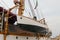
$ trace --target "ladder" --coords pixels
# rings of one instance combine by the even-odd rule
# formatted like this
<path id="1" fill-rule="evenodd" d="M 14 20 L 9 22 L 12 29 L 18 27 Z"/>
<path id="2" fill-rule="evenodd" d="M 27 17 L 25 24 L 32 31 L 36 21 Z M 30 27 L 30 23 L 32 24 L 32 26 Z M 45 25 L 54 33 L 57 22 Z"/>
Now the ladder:
<path id="1" fill-rule="evenodd" d="M 4 20 L 4 11 L 2 12 L 0 12 L 0 32 L 4 31 L 3 30 L 3 26 L 4 22 L 3 24 Z"/>

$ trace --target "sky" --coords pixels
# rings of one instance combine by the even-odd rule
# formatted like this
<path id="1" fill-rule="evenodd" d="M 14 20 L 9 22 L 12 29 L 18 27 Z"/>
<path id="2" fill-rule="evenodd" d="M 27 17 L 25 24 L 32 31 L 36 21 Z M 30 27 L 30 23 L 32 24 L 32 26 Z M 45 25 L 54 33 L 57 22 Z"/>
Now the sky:
<path id="1" fill-rule="evenodd" d="M 50 37 L 55 37 L 59 35 L 60 33 L 60 0 L 38 0 L 38 8 L 37 6 L 38 12 L 39 14 L 37 16 L 39 15 L 41 19 L 41 17 L 44 17 L 46 19 L 46 23 L 47 23 L 49 28 L 52 32 L 52 36 Z M 14 6 L 13 0 L 3 0 L 8 6 L 8 8 L 4 5 L 2 6 L 7 9 L 9 8 Z M 26 1 L 25 10 L 26 8 L 24 15 L 27 15 L 25 16 L 30 15 L 28 13 L 30 12 L 31 13 L 29 6 L 28 1 L 26 0 L 25 3 Z M 35 0 L 31 0 L 30 0 L 32 4 L 33 7 L 33 9 L 35 4 L 34 5 L 33 1 L 35 2 Z M 0 0 L 0 5 L 1 7 L 1 2 L 2 0 Z M 27 12 L 27 10 L 28 10 L 28 11 Z M 35 9 L 35 11 L 36 11 L 36 10 Z M 33 14 L 31 14 L 31 15 L 32 15 Z M 41 16 L 41 15 L 42 15 L 43 16 Z"/>

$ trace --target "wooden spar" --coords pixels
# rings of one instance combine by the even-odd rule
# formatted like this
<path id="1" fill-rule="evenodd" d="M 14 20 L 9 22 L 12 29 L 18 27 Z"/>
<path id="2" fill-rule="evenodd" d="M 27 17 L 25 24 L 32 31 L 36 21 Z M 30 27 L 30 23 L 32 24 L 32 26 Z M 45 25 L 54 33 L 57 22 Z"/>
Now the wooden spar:
<path id="1" fill-rule="evenodd" d="M 24 0 L 20 0 L 20 5 L 18 11 L 18 16 L 22 16 L 24 9 Z"/>
<path id="2" fill-rule="evenodd" d="M 14 6 L 8 10 L 10 10 L 10 11 L 15 8 L 19 6 L 20 5 L 16 5 Z"/>
<path id="3" fill-rule="evenodd" d="M 4 40 L 6 40 L 6 35 L 4 35 Z"/>
<path id="4" fill-rule="evenodd" d="M 6 38 L 8 31 L 8 22 L 9 12 L 8 10 L 6 17 L 5 29 L 4 34 L 4 40 L 6 40 Z"/>

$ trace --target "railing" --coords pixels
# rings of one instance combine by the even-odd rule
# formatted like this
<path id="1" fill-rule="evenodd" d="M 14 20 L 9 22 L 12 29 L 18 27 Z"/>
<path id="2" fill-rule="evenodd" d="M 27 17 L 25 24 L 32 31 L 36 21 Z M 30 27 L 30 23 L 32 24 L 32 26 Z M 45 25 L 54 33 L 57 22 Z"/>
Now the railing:
<path id="1" fill-rule="evenodd" d="M 3 26 L 4 18 L 4 12 L 0 12 L 0 32 L 4 31 L 3 30 Z"/>

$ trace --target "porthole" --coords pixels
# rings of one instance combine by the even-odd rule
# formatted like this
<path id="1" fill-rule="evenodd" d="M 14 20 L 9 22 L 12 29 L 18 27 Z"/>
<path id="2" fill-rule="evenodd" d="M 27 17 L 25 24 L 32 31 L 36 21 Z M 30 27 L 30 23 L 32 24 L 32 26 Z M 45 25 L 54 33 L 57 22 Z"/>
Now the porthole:
<path id="1" fill-rule="evenodd" d="M 17 35 L 16 38 L 17 39 L 18 39 Z"/>
<path id="2" fill-rule="evenodd" d="M 28 38 L 29 37 L 25 38 L 28 39 Z"/>
<path id="3" fill-rule="evenodd" d="M 22 19 L 22 17 L 19 18 Z"/>

